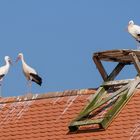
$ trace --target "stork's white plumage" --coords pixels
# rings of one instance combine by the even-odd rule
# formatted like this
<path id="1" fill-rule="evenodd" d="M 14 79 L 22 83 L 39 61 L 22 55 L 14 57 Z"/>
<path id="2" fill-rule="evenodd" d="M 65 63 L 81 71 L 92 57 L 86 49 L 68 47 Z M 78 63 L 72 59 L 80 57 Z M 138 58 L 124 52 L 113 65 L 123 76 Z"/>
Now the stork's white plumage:
<path id="1" fill-rule="evenodd" d="M 4 60 L 5 59 L 5 65 L 4 66 L 0 67 L 0 89 L 2 85 L 2 82 L 5 75 L 8 73 L 10 67 L 10 64 L 11 64 L 11 60 L 9 56 L 5 56 Z M 0 93 L 0 94 L 2 94 Z M 0 91 L 1 92 L 1 91 Z M 1 95 L 0 96 L 1 96 Z"/>
<path id="2" fill-rule="evenodd" d="M 130 20 L 128 24 L 128 31 L 132 36 L 133 37 L 134 37 L 136 41 L 140 43 L 140 26 L 134 24 L 133 20 Z"/>
<path id="3" fill-rule="evenodd" d="M 8 73 L 10 67 L 11 61 L 10 57 L 9 56 L 5 56 L 4 60 L 5 58 L 5 62 L 6 64 L 4 66 L 0 67 L 0 81 L 2 81 L 4 76 Z"/>
<path id="4" fill-rule="evenodd" d="M 28 65 L 26 63 L 24 59 L 24 57 L 22 53 L 19 53 L 18 56 L 17 60 L 21 59 L 22 64 L 23 72 L 26 78 L 29 82 L 32 81 L 36 83 L 41 86 L 42 82 L 42 79 L 38 74 L 35 69 L 32 68 Z"/>

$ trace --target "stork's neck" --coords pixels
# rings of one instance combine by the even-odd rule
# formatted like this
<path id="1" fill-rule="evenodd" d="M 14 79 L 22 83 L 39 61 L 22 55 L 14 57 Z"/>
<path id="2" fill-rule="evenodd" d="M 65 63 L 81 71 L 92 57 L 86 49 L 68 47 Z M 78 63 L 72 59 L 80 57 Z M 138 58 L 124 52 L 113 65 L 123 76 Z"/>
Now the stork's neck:
<path id="1" fill-rule="evenodd" d="M 23 65 L 26 64 L 23 56 L 22 55 L 21 60 Z"/>
<path id="2" fill-rule="evenodd" d="M 10 64 L 8 60 L 4 61 L 6 62 L 6 65 L 5 66 L 9 68 L 10 66 Z"/>

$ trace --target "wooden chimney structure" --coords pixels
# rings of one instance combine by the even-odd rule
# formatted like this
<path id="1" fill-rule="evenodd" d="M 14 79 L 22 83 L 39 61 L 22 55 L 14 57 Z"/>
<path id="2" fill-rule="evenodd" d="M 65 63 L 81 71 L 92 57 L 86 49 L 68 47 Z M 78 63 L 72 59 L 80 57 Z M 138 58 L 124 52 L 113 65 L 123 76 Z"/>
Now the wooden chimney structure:
<path id="1" fill-rule="evenodd" d="M 97 93 L 93 94 L 86 106 L 82 109 L 78 116 L 70 123 L 69 128 L 70 132 L 76 131 L 80 128 L 78 127 L 93 125 L 93 128 L 105 130 L 109 125 L 131 98 L 133 95 L 135 90 L 139 84 L 140 82 L 140 50 L 128 50 L 124 49 L 122 50 L 112 50 L 100 52 L 97 52 L 93 54 L 93 60 L 104 81 L 100 86 L 96 92 Z M 137 72 L 136 78 L 132 79 L 118 80 L 114 80 L 116 77 L 120 72 L 126 65 L 134 65 L 135 68 Z M 102 63 L 102 61 L 113 62 L 117 62 L 116 66 L 110 74 L 108 75 Z"/>

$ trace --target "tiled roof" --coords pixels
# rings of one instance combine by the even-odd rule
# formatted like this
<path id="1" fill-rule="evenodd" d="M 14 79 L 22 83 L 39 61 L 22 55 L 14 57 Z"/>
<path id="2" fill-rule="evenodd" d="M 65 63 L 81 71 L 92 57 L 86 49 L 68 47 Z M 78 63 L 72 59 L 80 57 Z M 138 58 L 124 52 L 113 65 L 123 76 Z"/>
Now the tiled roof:
<path id="1" fill-rule="evenodd" d="M 122 110 L 119 115 L 115 118 L 109 127 L 105 130 L 100 131 L 96 131 L 92 129 L 83 130 L 72 133 L 69 132 L 68 126 L 71 121 L 76 117 L 81 110 L 87 103 L 90 99 L 91 95 L 95 93 L 95 90 L 91 89 L 86 89 L 84 90 L 73 90 L 62 92 L 49 93 L 45 94 L 41 94 L 37 95 L 37 94 L 19 97 L 15 97 L 3 98 L 0 99 L 0 140 L 107 140 L 111 139 L 116 140 L 131 140 L 140 139 L 140 90 L 137 90 L 134 95 L 128 103 Z"/>

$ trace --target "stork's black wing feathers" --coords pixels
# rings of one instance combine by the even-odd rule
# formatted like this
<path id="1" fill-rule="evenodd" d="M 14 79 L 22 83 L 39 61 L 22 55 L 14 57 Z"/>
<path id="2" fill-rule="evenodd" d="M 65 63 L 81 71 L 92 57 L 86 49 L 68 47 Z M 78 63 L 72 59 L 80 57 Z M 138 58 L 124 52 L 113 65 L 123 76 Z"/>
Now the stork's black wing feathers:
<path id="1" fill-rule="evenodd" d="M 1 74 L 0 77 L 0 81 L 5 75 L 5 74 Z"/>
<path id="2" fill-rule="evenodd" d="M 31 78 L 32 76 L 32 81 L 35 82 L 41 86 L 42 82 L 42 78 L 38 75 L 36 74 L 30 73 Z"/>

